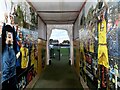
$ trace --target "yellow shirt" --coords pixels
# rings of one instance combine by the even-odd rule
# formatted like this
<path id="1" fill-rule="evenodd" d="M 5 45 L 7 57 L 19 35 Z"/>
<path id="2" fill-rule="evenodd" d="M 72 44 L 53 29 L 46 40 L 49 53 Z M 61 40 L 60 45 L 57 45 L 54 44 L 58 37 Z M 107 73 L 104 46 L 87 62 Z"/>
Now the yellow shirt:
<path id="1" fill-rule="evenodd" d="M 37 73 L 37 60 L 35 58 L 34 65 L 34 69 Z"/>
<path id="2" fill-rule="evenodd" d="M 106 45 L 99 45 L 98 48 L 98 64 L 105 66 L 107 68 L 109 68 L 109 64 L 108 55 L 108 50 Z"/>
<path id="3" fill-rule="evenodd" d="M 107 49 L 107 45 L 104 45 L 104 44 L 107 44 L 107 42 L 106 42 L 106 33 L 108 32 L 106 31 L 106 22 L 105 19 L 102 22 L 98 24 L 98 37 L 99 37 L 99 46 L 98 46 L 98 64 L 105 66 L 106 68 L 109 68 L 109 61 L 108 61 L 108 49 Z M 102 44 L 103 44 L 103 45 Z"/>
<path id="4" fill-rule="evenodd" d="M 93 27 L 92 31 L 91 29 L 90 38 L 90 47 L 89 45 L 90 52 L 94 53 L 94 35 L 95 27 Z"/>
<path id="5" fill-rule="evenodd" d="M 84 49 L 83 42 L 80 42 L 80 50 L 81 52 L 85 50 Z"/>
<path id="6" fill-rule="evenodd" d="M 98 25 L 98 32 L 99 44 L 106 44 L 106 32 L 107 34 L 106 27 L 106 23 L 105 19 L 100 23 Z"/>
<path id="7" fill-rule="evenodd" d="M 22 55 L 21 62 L 21 68 L 23 68 L 23 69 L 28 67 L 28 49 L 24 47 L 22 47 L 21 46 L 20 51 Z"/>
<path id="8" fill-rule="evenodd" d="M 94 40 L 92 38 L 90 41 L 90 47 L 89 45 L 90 52 L 92 52 L 93 54 L 94 50 Z"/>

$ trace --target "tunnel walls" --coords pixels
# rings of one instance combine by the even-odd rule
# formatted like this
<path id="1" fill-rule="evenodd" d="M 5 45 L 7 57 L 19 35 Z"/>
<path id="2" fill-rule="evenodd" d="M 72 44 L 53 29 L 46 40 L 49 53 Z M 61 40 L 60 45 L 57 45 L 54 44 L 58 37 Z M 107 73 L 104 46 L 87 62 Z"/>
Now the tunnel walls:
<path id="1" fill-rule="evenodd" d="M 16 34 L 14 38 L 15 44 L 12 46 L 16 48 L 15 51 L 15 55 L 17 58 L 13 64 L 15 63 L 14 67 L 17 69 L 16 72 L 17 81 L 14 86 L 17 86 L 18 89 L 32 88 L 39 77 L 41 73 L 44 69 L 46 65 L 46 47 L 47 33 L 47 29 L 46 25 L 37 13 L 33 6 L 32 7 L 31 3 L 26 1 L 27 0 L 22 0 L 22 2 L 14 2 L 14 0 L 6 0 L 6 2 L 5 1 L 1 1 L 3 2 L 1 4 L 5 5 L 5 2 L 7 6 L 2 8 L 6 9 L 5 8 L 7 9 L 4 11 L 2 16 L 3 20 L 4 21 L 0 21 L 1 25 L 0 27 L 4 26 L 3 25 L 4 22 L 6 26 L 8 24 L 12 27 L 14 27 L 15 34 Z M 1 63 L 1 65 L 4 65 L 6 63 Z M 1 29 L 0 31 L 2 31 L 2 27 Z M 4 34 L 6 33 L 2 33 L 2 35 Z M 9 16 L 8 17 L 8 18 L 5 17 Z M 3 15 L 5 14 L 6 16 Z M 1 36 L 0 39 L 1 41 Z"/>
<path id="2" fill-rule="evenodd" d="M 120 77 L 119 72 L 119 48 L 119 36 L 118 38 L 119 32 L 119 28 L 120 26 L 118 22 L 120 22 L 119 18 L 120 18 L 118 13 L 120 12 L 120 8 L 118 7 L 120 3 L 120 2 L 103 2 L 103 4 L 94 1 L 90 1 L 88 0 L 88 1 L 85 6 L 82 10 L 84 14 L 83 15 L 82 13 L 83 17 L 79 15 L 79 16 L 75 23 L 74 24 L 73 33 L 74 31 L 74 60 L 73 58 L 75 69 L 78 75 L 82 76 L 83 79 L 89 87 L 90 89 L 95 90 L 98 88 L 103 89 L 116 89 L 120 87 L 119 84 L 120 81 L 119 80 Z M 105 42 L 100 42 L 102 41 L 100 40 L 105 40 Z M 104 38 L 102 39 L 101 39 L 101 35 Z M 100 33 L 104 31 L 104 34 L 102 33 L 103 34 Z M 101 55 L 105 53 L 105 55 Z M 82 24 L 80 23 L 83 22 Z M 79 54 L 79 59 L 78 57 Z M 105 56 L 106 58 L 103 57 Z M 85 21 L 84 19 L 85 17 Z M 103 48 L 103 52 L 102 50 Z M 110 74 L 110 78 L 109 76 Z"/>
<path id="3" fill-rule="evenodd" d="M 80 43 L 79 38 L 79 31 L 81 27 L 84 27 L 80 24 L 82 24 L 81 19 L 82 15 L 83 17 L 84 11 L 84 7 L 85 3 L 83 3 L 82 8 L 81 7 L 80 12 L 74 24 L 73 25 L 73 63 L 75 67 L 75 69 L 77 73 L 78 77 L 79 76 L 80 66 L 79 68 L 80 60 L 79 47 L 79 41 Z"/>
<path id="4" fill-rule="evenodd" d="M 87 17 L 89 10 L 93 4 L 94 7 L 96 5 L 94 0 L 93 2 L 89 0 L 87 0 L 87 1 L 81 10 L 81 11 L 77 19 L 76 20 L 75 24 L 74 22 L 73 31 L 73 37 L 74 35 L 73 40 L 74 40 L 73 43 L 73 60 L 74 66 L 78 76 L 79 76 L 81 80 L 82 80 L 84 81 L 80 83 L 86 82 L 88 82 L 85 80 L 87 80 L 86 76 L 86 72 L 83 71 L 86 71 L 86 65 L 87 67 L 86 62 L 86 57 L 84 51 L 84 47 L 86 47 L 85 44 L 81 43 L 84 41 L 85 43 L 86 39 L 83 40 L 83 38 L 84 38 L 88 37 L 85 32 L 87 31 L 86 25 L 85 21 L 86 21 L 85 17 Z M 88 88 L 87 83 L 86 83 L 82 86 L 85 86 L 85 88 Z M 82 37 L 82 41 L 81 39 Z M 82 32 L 84 33 L 81 33 Z M 81 52 L 82 51 L 84 52 Z"/>
<path id="5" fill-rule="evenodd" d="M 47 64 L 47 47 L 46 49 L 47 41 L 47 26 L 45 22 L 44 24 L 44 21 L 40 18 L 42 17 L 39 17 L 38 22 L 38 35 L 39 33 L 38 39 L 38 43 L 39 53 L 38 57 L 40 61 L 38 66 L 41 66 L 37 69 L 39 69 L 39 76 L 40 74 L 45 68 Z"/>

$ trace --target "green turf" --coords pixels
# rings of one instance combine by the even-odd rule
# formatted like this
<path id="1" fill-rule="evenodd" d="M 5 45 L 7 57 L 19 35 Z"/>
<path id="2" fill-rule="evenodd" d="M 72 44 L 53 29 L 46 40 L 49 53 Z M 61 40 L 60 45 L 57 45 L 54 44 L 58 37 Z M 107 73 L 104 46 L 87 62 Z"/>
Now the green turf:
<path id="1" fill-rule="evenodd" d="M 35 85 L 33 90 L 35 90 L 35 88 L 66 88 L 65 90 L 68 88 L 74 88 L 73 90 L 76 88 L 76 89 L 83 90 L 83 89 L 77 76 L 72 66 L 69 66 L 69 63 L 68 56 L 64 55 L 62 56 L 60 61 L 58 60 L 53 59 L 51 65 L 46 67 L 45 71 L 43 71 L 43 72 L 39 79 Z"/>

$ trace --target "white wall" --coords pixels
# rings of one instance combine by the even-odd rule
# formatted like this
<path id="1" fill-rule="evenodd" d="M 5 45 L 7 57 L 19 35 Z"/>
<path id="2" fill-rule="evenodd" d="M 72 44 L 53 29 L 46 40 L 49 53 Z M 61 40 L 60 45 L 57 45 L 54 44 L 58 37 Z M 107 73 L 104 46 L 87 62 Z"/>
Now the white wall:
<path id="1" fill-rule="evenodd" d="M 80 23 L 80 22 L 83 11 L 82 10 L 78 17 L 74 25 L 74 30 L 73 28 L 74 32 L 73 30 L 74 38 L 75 39 L 79 37 L 79 35 Z"/>
<path id="2" fill-rule="evenodd" d="M 38 22 L 38 32 L 39 36 L 38 37 L 43 39 L 46 40 L 46 35 L 47 27 L 45 23 L 43 23 L 43 22 L 39 17 Z"/>

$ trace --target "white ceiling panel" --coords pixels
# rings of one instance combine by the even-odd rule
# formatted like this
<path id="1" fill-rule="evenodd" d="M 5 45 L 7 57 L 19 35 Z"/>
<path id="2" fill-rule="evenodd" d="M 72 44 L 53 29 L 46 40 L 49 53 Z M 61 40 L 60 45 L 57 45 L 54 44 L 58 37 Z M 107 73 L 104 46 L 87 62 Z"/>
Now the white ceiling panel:
<path id="1" fill-rule="evenodd" d="M 61 3 L 55 2 L 32 2 L 33 6 L 35 7 L 37 11 L 55 11 L 60 10 L 60 5 L 59 4 Z"/>
<path id="2" fill-rule="evenodd" d="M 80 3 L 76 2 L 63 2 L 65 3 L 61 2 L 32 2 L 33 6 L 35 6 L 36 10 L 39 11 L 76 11 L 80 10 L 81 6 L 81 5 L 83 2 Z"/>
<path id="3" fill-rule="evenodd" d="M 65 11 L 79 11 L 83 2 L 77 3 L 79 2 L 66 2 L 62 3 L 62 10 Z"/>
<path id="4" fill-rule="evenodd" d="M 84 2 L 86 0 L 27 0 L 30 2 Z M 88 1 L 91 2 L 91 0 Z M 92 0 L 93 2 L 95 1 L 93 0 Z M 17 0 L 13 0 L 15 1 Z"/>
<path id="5" fill-rule="evenodd" d="M 47 20 L 73 20 L 77 18 L 75 17 L 79 14 L 75 13 L 40 13 L 40 17 L 41 15 L 42 19 Z"/>
<path id="6" fill-rule="evenodd" d="M 38 13 L 45 23 L 50 23 L 48 24 L 53 23 L 74 23 L 74 22 L 79 14 L 80 12 L 80 10 L 85 0 L 80 0 L 80 2 L 68 2 L 68 0 L 61 0 L 54 2 L 52 2 L 52 0 L 51 1 L 49 0 L 51 2 L 44 2 L 40 0 L 39 1 L 33 2 L 31 2 L 31 3 Z"/>

